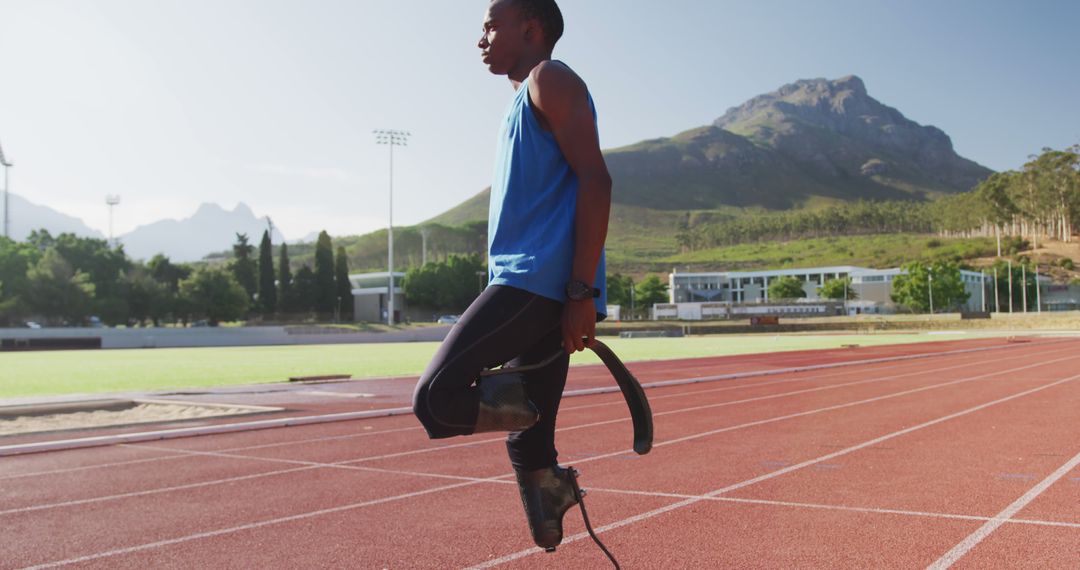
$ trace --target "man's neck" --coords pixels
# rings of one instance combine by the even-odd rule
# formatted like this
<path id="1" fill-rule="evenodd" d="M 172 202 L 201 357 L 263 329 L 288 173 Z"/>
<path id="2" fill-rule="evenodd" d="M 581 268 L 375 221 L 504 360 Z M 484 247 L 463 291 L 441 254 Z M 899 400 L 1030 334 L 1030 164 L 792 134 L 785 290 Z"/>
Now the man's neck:
<path id="1" fill-rule="evenodd" d="M 517 90 L 536 66 L 543 62 L 551 59 L 551 52 L 538 53 L 531 56 L 523 57 L 515 68 L 508 73 L 508 77 L 514 89 Z"/>

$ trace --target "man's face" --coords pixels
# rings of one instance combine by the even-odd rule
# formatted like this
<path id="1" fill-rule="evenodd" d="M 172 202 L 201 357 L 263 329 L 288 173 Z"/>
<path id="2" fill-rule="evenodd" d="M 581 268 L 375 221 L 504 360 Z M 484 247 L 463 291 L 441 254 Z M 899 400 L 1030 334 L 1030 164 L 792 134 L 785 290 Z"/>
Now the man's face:
<path id="1" fill-rule="evenodd" d="M 493 0 L 487 8 L 483 25 L 483 34 L 477 46 L 482 50 L 483 62 L 494 75 L 506 75 L 511 71 L 520 59 L 526 47 L 526 31 L 527 27 L 520 17 L 520 10 L 513 0 Z"/>

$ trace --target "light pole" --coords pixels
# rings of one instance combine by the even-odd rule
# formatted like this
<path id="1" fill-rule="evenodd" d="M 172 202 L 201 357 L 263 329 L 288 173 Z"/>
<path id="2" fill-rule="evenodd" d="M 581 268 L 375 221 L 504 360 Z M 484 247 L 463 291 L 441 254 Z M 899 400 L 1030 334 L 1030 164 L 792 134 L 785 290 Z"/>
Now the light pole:
<path id="1" fill-rule="evenodd" d="M 424 226 L 420 228 L 422 240 L 422 266 L 427 266 L 427 240 L 429 233 L 430 227 Z"/>
<path id="2" fill-rule="evenodd" d="M 1009 260 L 1007 268 L 1008 274 L 1008 284 L 1009 306 L 1009 313 L 1012 314 L 1013 312 L 1013 292 L 1012 273 L 1012 269 L 1011 260 Z"/>
<path id="3" fill-rule="evenodd" d="M 107 195 L 105 200 L 109 210 L 109 242 L 112 247 L 116 247 L 116 243 L 114 237 L 113 223 L 114 217 L 114 209 L 120 202 L 120 195 Z"/>
<path id="4" fill-rule="evenodd" d="M 984 314 L 987 312 L 986 293 L 986 275 L 984 270 L 980 270 L 980 292 L 981 310 Z"/>
<path id="5" fill-rule="evenodd" d="M 932 270 L 928 273 L 929 291 L 929 307 L 931 316 L 934 312 L 933 293 L 933 275 Z"/>
<path id="6" fill-rule="evenodd" d="M 6 160 L 2 147 L 0 145 L 0 163 L 4 168 L 4 182 L 3 205 L 4 210 L 3 225 L 3 235 L 6 239 L 11 237 L 10 226 L 9 176 L 9 171 L 14 165 Z"/>
<path id="7" fill-rule="evenodd" d="M 1022 264 L 1022 301 L 1023 313 L 1028 313 L 1027 285 L 1026 264 Z"/>
<path id="8" fill-rule="evenodd" d="M 1000 313 L 1000 302 L 999 291 L 998 274 L 997 267 L 995 264 L 994 269 L 994 294 L 995 298 L 994 301 L 995 313 Z"/>
<path id="9" fill-rule="evenodd" d="M 1035 266 L 1035 277 L 1036 291 L 1037 313 L 1041 314 L 1042 310 L 1041 293 L 1041 287 L 1039 283 L 1039 271 L 1037 263 Z"/>
<path id="10" fill-rule="evenodd" d="M 373 130 L 376 140 L 376 144 L 388 145 L 390 150 L 389 157 L 389 202 L 388 249 L 389 281 L 387 321 L 388 325 L 394 325 L 394 307 L 393 244 L 393 225 L 392 221 L 393 209 L 393 147 L 398 146 L 407 146 L 409 136 L 411 136 L 409 132 L 396 130 Z"/>

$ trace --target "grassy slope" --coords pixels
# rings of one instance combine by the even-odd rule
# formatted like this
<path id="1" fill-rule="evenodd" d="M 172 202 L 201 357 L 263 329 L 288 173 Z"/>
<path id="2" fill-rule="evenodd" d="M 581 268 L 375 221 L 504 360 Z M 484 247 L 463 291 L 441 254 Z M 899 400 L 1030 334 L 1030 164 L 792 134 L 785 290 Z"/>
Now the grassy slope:
<path id="1" fill-rule="evenodd" d="M 271 347 L 31 352 L 6 354 L 0 374 L 0 398 L 103 392 L 146 391 L 248 384 L 285 381 L 289 376 L 349 373 L 358 378 L 420 374 L 436 350 L 438 343 L 401 343 L 370 345 L 328 345 Z M 844 344 L 876 345 L 931 341 L 940 338 L 926 335 L 805 335 L 728 335 L 709 337 L 638 339 L 604 339 L 626 361 L 634 361 L 726 355 L 840 347 Z M 572 359 L 573 364 L 591 364 L 599 362 L 592 354 L 579 353 Z"/>
<path id="2" fill-rule="evenodd" d="M 662 264 L 674 265 L 692 264 L 695 269 L 716 268 L 744 268 L 748 269 L 822 266 L 831 265 L 857 265 L 878 268 L 895 267 L 910 261 L 962 260 L 991 255 L 996 250 L 995 242 L 988 238 L 961 239 L 909 234 L 833 237 L 782 242 L 768 242 L 757 244 L 747 244 L 674 255 L 658 261 Z"/>

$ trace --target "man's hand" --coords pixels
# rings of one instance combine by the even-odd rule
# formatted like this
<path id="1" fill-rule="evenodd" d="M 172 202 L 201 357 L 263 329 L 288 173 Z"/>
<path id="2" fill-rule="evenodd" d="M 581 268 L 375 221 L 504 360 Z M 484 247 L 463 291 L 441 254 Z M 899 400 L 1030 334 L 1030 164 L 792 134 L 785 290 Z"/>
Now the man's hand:
<path id="1" fill-rule="evenodd" d="M 562 323 L 563 345 L 568 354 L 583 350 L 587 347 L 591 347 L 595 342 L 596 314 L 595 304 L 592 299 L 581 301 L 568 300 L 563 308 Z"/>

